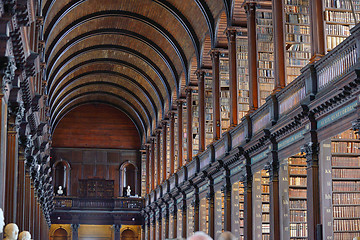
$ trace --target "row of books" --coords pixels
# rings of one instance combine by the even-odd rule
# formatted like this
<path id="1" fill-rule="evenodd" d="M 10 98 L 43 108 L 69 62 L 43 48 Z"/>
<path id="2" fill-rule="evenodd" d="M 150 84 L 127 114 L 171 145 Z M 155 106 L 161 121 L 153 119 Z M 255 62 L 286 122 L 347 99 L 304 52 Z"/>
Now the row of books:
<path id="1" fill-rule="evenodd" d="M 309 24 L 309 15 L 305 14 L 295 14 L 289 13 L 285 15 L 286 22 L 287 22 L 291 24 Z"/>
<path id="2" fill-rule="evenodd" d="M 326 8 L 334 8 L 350 10 L 352 9 L 351 6 L 351 4 L 349 0 L 324 0 L 324 4 Z M 358 6 L 360 5 L 360 1 L 358 0 L 350 0 L 352 1 L 354 6 Z"/>
<path id="3" fill-rule="evenodd" d="M 291 200 L 290 199 L 289 204 L 290 209 L 305 209 L 307 208 L 307 204 L 306 200 Z"/>
<path id="4" fill-rule="evenodd" d="M 354 24 L 354 16 L 352 12 L 348 12 L 330 11 L 325 11 L 325 20 L 328 21 L 332 22 L 345 23 Z M 360 14 L 356 13 L 356 17 L 358 18 Z"/>
<path id="5" fill-rule="evenodd" d="M 285 25 L 286 33 L 291 34 L 297 34 L 310 35 L 310 30 L 309 26 L 305 25 L 295 25 L 287 24 Z"/>
<path id="6" fill-rule="evenodd" d="M 258 66 L 259 68 L 266 69 L 271 69 L 272 71 L 274 62 L 271 60 L 261 60 L 260 62 L 259 60 Z"/>
<path id="7" fill-rule="evenodd" d="M 289 158 L 288 161 L 290 166 L 293 165 L 304 165 L 305 168 L 306 164 L 306 160 L 305 158 L 291 157 L 293 158 Z"/>
<path id="8" fill-rule="evenodd" d="M 305 5 L 285 5 L 284 10 L 285 8 L 285 12 L 290 13 L 296 13 L 309 14 L 309 10 L 308 3 Z"/>
<path id="9" fill-rule="evenodd" d="M 332 142 L 332 152 L 335 153 L 360 153 L 360 142 L 353 142 L 349 141 L 347 142 Z"/>
<path id="10" fill-rule="evenodd" d="M 347 240 L 352 239 L 356 237 L 359 237 L 360 236 L 360 232 L 349 233 L 345 232 L 343 233 L 334 233 L 334 240 Z"/>
<path id="11" fill-rule="evenodd" d="M 272 42 L 261 42 L 257 43 L 257 46 L 260 51 L 273 52 L 274 50 L 274 46 Z"/>
<path id="12" fill-rule="evenodd" d="M 307 224 L 305 223 L 290 223 L 290 237 L 307 237 Z"/>
<path id="13" fill-rule="evenodd" d="M 334 206 L 333 211 L 333 217 L 336 218 L 358 218 L 360 215 L 360 206 Z"/>
<path id="14" fill-rule="evenodd" d="M 307 190 L 305 189 L 294 189 L 290 188 L 289 191 L 289 197 L 292 198 L 306 198 Z"/>
<path id="15" fill-rule="evenodd" d="M 292 167 L 289 169 L 289 173 L 292 175 L 305 175 L 307 173 L 306 166 L 306 165 L 303 167 Z"/>
<path id="16" fill-rule="evenodd" d="M 259 69 L 259 75 L 260 77 L 264 77 L 273 78 L 274 76 L 274 71 L 271 69 Z"/>
<path id="17" fill-rule="evenodd" d="M 306 186 L 307 182 L 307 181 L 306 177 L 290 177 L 290 179 L 289 184 L 293 186 Z"/>
<path id="18" fill-rule="evenodd" d="M 343 192 L 350 191 L 359 191 L 360 193 L 360 181 L 345 181 L 347 182 L 341 181 L 333 181 L 333 191 L 345 191 Z"/>
<path id="19" fill-rule="evenodd" d="M 306 222 L 307 217 L 307 213 L 306 209 L 302 210 L 290 210 L 290 222 Z"/>
<path id="20" fill-rule="evenodd" d="M 332 169 L 332 177 L 335 178 L 359 178 L 360 180 L 360 169 Z"/>
<path id="21" fill-rule="evenodd" d="M 274 61 L 274 54 L 271 52 L 261 52 L 261 51 L 259 48 L 258 59 L 260 61 Z M 268 67 L 264 67 L 267 68 L 271 68 L 272 66 L 272 62 L 270 65 L 270 62 Z M 262 68 L 261 66 L 258 67 Z"/>
<path id="22" fill-rule="evenodd" d="M 292 5 L 301 6 L 308 5 L 309 3 L 309 1 L 307 0 L 285 0 L 285 4 L 288 5 Z"/>
<path id="23" fill-rule="evenodd" d="M 309 62 L 308 59 L 300 59 L 288 58 L 287 63 L 290 66 L 304 66 Z"/>
<path id="24" fill-rule="evenodd" d="M 262 222 L 269 222 L 270 220 L 270 214 L 262 214 Z"/>
<path id="25" fill-rule="evenodd" d="M 342 204 L 360 204 L 360 193 L 349 193 L 343 192 L 345 193 L 333 193 L 333 204 L 341 205 Z"/>
<path id="26" fill-rule="evenodd" d="M 333 25 L 327 25 L 326 28 L 326 32 L 328 35 L 332 35 L 349 36 L 350 34 L 350 27 L 346 25 L 335 25 L 331 24 Z"/>
<path id="27" fill-rule="evenodd" d="M 345 166 L 356 167 L 360 167 L 360 157 L 347 157 L 333 156 L 332 159 L 332 166 Z"/>
<path id="28" fill-rule="evenodd" d="M 359 231 L 360 234 L 360 220 L 358 217 L 357 219 L 343 220 L 334 220 L 334 231 Z"/>
<path id="29" fill-rule="evenodd" d="M 349 131 L 346 131 L 340 134 L 334 136 L 333 139 L 352 139 L 356 140 L 357 138 L 357 137 L 354 131 L 347 130 Z"/>
<path id="30" fill-rule="evenodd" d="M 266 195 L 262 194 L 261 196 L 262 202 L 270 202 L 270 195 Z"/>
<path id="31" fill-rule="evenodd" d="M 305 59 L 306 61 L 311 57 L 311 53 L 308 51 L 304 51 L 297 49 L 298 50 L 292 49 L 291 51 L 287 51 L 286 55 L 287 55 L 288 58 L 301 59 Z M 293 44 L 295 45 L 291 45 L 294 46 L 303 46 L 306 44 Z M 306 62 L 301 62 L 304 63 Z"/>

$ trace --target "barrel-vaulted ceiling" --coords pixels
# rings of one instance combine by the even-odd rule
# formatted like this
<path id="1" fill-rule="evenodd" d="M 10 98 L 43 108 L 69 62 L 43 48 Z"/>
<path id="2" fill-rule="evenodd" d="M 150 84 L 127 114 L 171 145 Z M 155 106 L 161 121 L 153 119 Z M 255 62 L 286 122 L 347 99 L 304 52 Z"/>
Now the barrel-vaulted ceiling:
<path id="1" fill-rule="evenodd" d="M 107 0 L 103 1 L 95 0 L 48 0 L 43 2 L 42 11 L 44 18 L 44 27 L 43 34 L 46 46 L 45 51 L 47 90 L 51 123 L 53 130 L 64 115 L 76 106 L 88 103 L 105 103 L 116 107 L 122 110 L 134 121 L 144 139 L 150 134 L 172 106 L 173 101 L 181 95 L 183 88 L 190 80 L 190 76 L 195 74 L 190 70 L 209 65 L 209 59 L 202 56 L 208 55 L 208 48 L 217 46 L 217 37 L 216 33 L 221 18 L 224 14 L 224 9 L 229 8 L 228 4 L 229 0 Z M 206 39 L 212 45 L 206 47 Z"/>

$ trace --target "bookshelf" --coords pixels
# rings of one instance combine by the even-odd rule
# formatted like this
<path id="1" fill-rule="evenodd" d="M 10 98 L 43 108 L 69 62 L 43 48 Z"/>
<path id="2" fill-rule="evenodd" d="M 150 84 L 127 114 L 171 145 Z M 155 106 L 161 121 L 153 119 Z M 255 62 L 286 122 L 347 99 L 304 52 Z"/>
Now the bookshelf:
<path id="1" fill-rule="evenodd" d="M 141 197 L 145 197 L 146 193 L 146 188 L 148 183 L 146 181 L 146 173 L 147 175 L 146 168 L 146 157 L 147 159 L 146 153 L 142 153 L 141 158 Z"/>
<path id="2" fill-rule="evenodd" d="M 228 58 L 222 57 L 220 57 L 220 103 L 221 125 L 221 133 L 227 132 L 230 126 L 230 93 L 229 86 L 230 88 L 229 77 L 229 62 Z"/>
<path id="3" fill-rule="evenodd" d="M 286 74 L 287 72 L 286 80 L 286 84 L 288 84 L 301 74 L 300 70 L 308 63 L 311 56 L 310 24 L 309 5 L 309 0 L 285 0 L 284 8 L 285 22 L 285 30 L 286 52 Z"/>
<path id="4" fill-rule="evenodd" d="M 192 204 L 188 204 L 187 207 L 187 237 L 191 236 L 194 232 L 194 208 Z"/>
<path id="5" fill-rule="evenodd" d="M 296 155 L 288 158 L 288 167 L 289 191 L 288 195 L 289 197 L 289 223 L 290 239 L 307 239 L 307 185 L 306 158 L 301 155 Z"/>
<path id="6" fill-rule="evenodd" d="M 176 172 L 178 168 L 179 163 L 178 154 L 178 115 L 176 112 L 174 115 L 174 146 L 174 172 Z"/>
<path id="7" fill-rule="evenodd" d="M 177 237 L 179 238 L 183 237 L 181 236 L 182 234 L 183 225 L 182 222 L 182 209 L 178 209 L 177 212 Z"/>
<path id="8" fill-rule="evenodd" d="M 213 110 L 212 91 L 212 75 L 210 74 L 206 74 L 205 77 L 205 143 L 207 147 L 212 142 L 213 138 Z"/>
<path id="9" fill-rule="evenodd" d="M 199 143 L 200 145 L 199 138 L 199 95 L 198 90 L 193 90 L 192 97 L 192 131 L 193 137 L 192 135 L 193 141 L 193 156 L 197 155 L 199 150 Z"/>
<path id="10" fill-rule="evenodd" d="M 183 144 L 182 148 L 183 154 L 183 165 L 185 165 L 186 164 L 188 159 L 187 150 L 187 142 L 188 138 L 187 133 L 187 106 L 185 101 L 183 104 L 183 111 L 182 115 L 183 119 Z"/>
<path id="11" fill-rule="evenodd" d="M 240 121 L 246 114 L 249 109 L 249 84 L 248 61 L 248 41 L 246 36 L 237 36 L 236 40 L 237 58 L 238 90 L 238 115 Z"/>
<path id="12" fill-rule="evenodd" d="M 205 196 L 204 198 L 200 199 L 200 231 L 202 231 L 206 233 L 208 231 L 207 228 L 208 209 L 207 204 L 207 200 Z"/>
<path id="13" fill-rule="evenodd" d="M 259 95 L 259 104 L 260 106 L 265 103 L 265 99 L 270 95 L 274 88 L 274 51 L 273 34 L 272 17 L 272 13 L 271 9 L 257 9 L 256 14 L 256 20 L 257 42 L 258 71 Z"/>
<path id="14" fill-rule="evenodd" d="M 169 177 L 171 173 L 170 170 L 171 172 L 170 165 L 170 127 L 169 125 L 171 124 L 167 124 L 167 128 L 166 141 L 166 158 L 167 164 L 166 162 L 167 169 L 166 167 L 167 174 L 167 178 Z"/>
<path id="15" fill-rule="evenodd" d="M 261 207 L 262 213 L 262 240 L 269 240 L 270 238 L 270 194 L 269 177 L 269 173 L 265 170 L 261 170 L 261 195 L 262 209 Z"/>
<path id="16" fill-rule="evenodd" d="M 244 186 L 242 182 L 239 182 L 239 189 L 238 187 L 239 193 L 239 228 L 240 226 L 239 233 L 239 240 L 244 240 Z"/>
<path id="17" fill-rule="evenodd" d="M 354 14 L 356 15 L 357 22 L 359 22 L 360 16 L 360 0 L 353 0 L 351 2 L 349 0 L 324 0 L 324 10 L 325 25 L 326 41 L 326 45 L 327 51 L 330 51 L 343 41 L 347 37 L 350 35 L 350 29 L 355 25 Z M 353 7 L 352 8 L 351 3 L 352 2 Z"/>
<path id="18" fill-rule="evenodd" d="M 160 151 L 160 167 L 159 171 L 160 177 L 160 183 L 161 183 L 166 179 L 163 179 L 163 171 L 166 171 L 166 169 L 163 169 L 164 164 L 162 163 L 164 163 L 163 150 L 163 144 L 164 138 L 163 140 L 163 135 L 161 132 L 160 137 L 159 150 L 157 151 Z"/>
<path id="19" fill-rule="evenodd" d="M 215 209 L 215 217 L 214 215 L 215 222 L 214 220 L 215 226 L 215 236 L 217 236 L 220 234 L 224 231 L 224 193 L 220 190 L 219 190 L 215 192 L 215 201 L 214 205 Z"/>
<path id="20" fill-rule="evenodd" d="M 333 232 L 334 236 L 334 240 L 352 239 L 352 238 L 360 236 L 360 149 L 359 151 L 360 144 L 360 140 L 357 139 L 353 130 L 347 130 L 341 134 L 334 136 L 331 140 L 331 165 L 332 187 Z"/>
<path id="21" fill-rule="evenodd" d="M 161 239 L 165 239 L 165 234 L 166 222 L 166 218 L 163 216 L 161 219 L 162 224 L 161 227 Z"/>

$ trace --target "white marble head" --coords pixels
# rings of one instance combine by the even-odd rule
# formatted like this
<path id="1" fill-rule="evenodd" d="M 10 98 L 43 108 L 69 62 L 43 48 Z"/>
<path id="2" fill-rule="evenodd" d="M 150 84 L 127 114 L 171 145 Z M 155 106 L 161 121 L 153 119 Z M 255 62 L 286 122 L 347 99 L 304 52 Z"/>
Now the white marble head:
<path id="1" fill-rule="evenodd" d="M 4 214 L 2 209 L 0 207 L 0 233 L 4 232 L 3 231 L 3 229 L 5 225 L 4 218 Z"/>
<path id="2" fill-rule="evenodd" d="M 5 235 L 5 239 L 8 240 L 17 240 L 19 231 L 18 226 L 14 223 L 10 223 L 6 225 L 4 231 Z"/>
<path id="3" fill-rule="evenodd" d="M 26 231 L 22 231 L 19 235 L 19 240 L 31 240 L 31 236 L 30 232 Z"/>

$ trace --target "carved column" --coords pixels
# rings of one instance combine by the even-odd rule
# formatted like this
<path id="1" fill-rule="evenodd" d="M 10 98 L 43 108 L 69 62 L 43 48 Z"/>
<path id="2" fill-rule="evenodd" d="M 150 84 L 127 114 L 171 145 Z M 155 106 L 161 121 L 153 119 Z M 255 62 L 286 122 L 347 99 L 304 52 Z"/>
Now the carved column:
<path id="1" fill-rule="evenodd" d="M 161 151 L 160 145 L 161 141 L 160 143 L 161 130 L 156 130 L 155 135 L 156 133 L 156 182 L 158 187 L 161 183 L 161 154 L 160 149 Z"/>
<path id="2" fill-rule="evenodd" d="M 121 225 L 119 224 L 115 224 L 113 225 L 114 235 L 114 240 L 120 240 L 120 233 Z"/>
<path id="3" fill-rule="evenodd" d="M 151 186 L 150 190 L 154 190 L 155 188 L 155 144 L 155 140 L 153 137 L 149 140 L 151 141 L 150 147 L 151 153 L 151 160 L 150 158 L 151 166 L 151 174 L 150 172 L 151 176 Z"/>
<path id="4" fill-rule="evenodd" d="M 159 207 L 158 213 L 156 217 L 157 217 L 158 229 L 157 228 L 158 233 L 158 237 L 157 240 L 162 240 L 162 219 L 161 212 L 161 208 Z"/>
<path id="5" fill-rule="evenodd" d="M 150 215 L 151 214 L 147 213 L 147 223 L 146 221 L 147 229 L 146 240 L 150 240 L 151 238 L 151 220 Z"/>
<path id="6" fill-rule="evenodd" d="M 146 162 L 146 174 L 145 172 L 146 180 L 146 184 L 145 182 L 146 186 L 145 186 L 146 188 L 146 193 L 149 194 L 150 192 L 151 187 L 150 182 L 150 155 L 149 144 L 146 144 L 145 146 Z"/>
<path id="7" fill-rule="evenodd" d="M 72 240 L 78 240 L 78 229 L 80 226 L 80 224 L 71 224 L 72 234 Z"/>
<path id="8" fill-rule="evenodd" d="M 229 28 L 226 32 L 227 37 L 228 41 L 229 61 L 229 69 L 230 91 L 230 105 L 231 109 L 230 114 L 230 126 L 233 127 L 237 125 L 238 123 L 238 94 L 237 73 L 237 63 L 236 58 L 237 60 L 236 41 L 236 29 L 233 29 Z"/>
<path id="9" fill-rule="evenodd" d="M 170 238 L 169 235 L 169 210 L 167 205 L 166 204 L 166 209 L 163 218 L 164 216 L 165 222 L 165 226 L 163 226 L 163 227 L 165 231 L 164 230 L 165 239 L 169 239 Z M 163 203 L 165 204 L 167 203 Z"/>
<path id="10" fill-rule="evenodd" d="M 285 39 L 284 32 L 285 34 L 284 27 L 284 0 L 272 0 L 272 4 L 274 32 L 274 55 L 275 59 L 274 63 L 275 85 L 275 90 L 279 90 L 285 87 L 286 83 L 286 78 L 285 69 L 286 65 L 285 60 Z"/>
<path id="11" fill-rule="evenodd" d="M 34 234 L 35 230 L 35 208 L 36 204 L 35 193 L 35 189 L 32 183 L 31 188 L 31 198 L 30 202 L 31 200 L 30 207 L 30 232 Z"/>
<path id="12" fill-rule="evenodd" d="M 257 70 L 257 51 L 256 28 L 256 2 L 249 2 L 245 4 L 245 8 L 247 15 L 248 42 L 248 55 L 249 77 L 249 111 L 252 112 L 258 108 L 258 93 Z"/>
<path id="13" fill-rule="evenodd" d="M 316 240 L 316 233 L 317 225 L 321 223 L 320 216 L 320 197 L 319 174 L 319 161 L 318 163 L 319 146 L 317 142 L 309 142 L 303 146 L 301 150 L 306 154 L 307 166 L 307 215 L 308 237 L 309 240 Z"/>
<path id="14" fill-rule="evenodd" d="M 25 224 L 24 226 L 24 230 L 29 231 L 31 230 L 30 222 L 31 216 L 31 195 L 31 185 L 30 174 L 27 172 L 26 171 L 25 178 L 25 198 L 24 215 L 24 220 Z"/>
<path id="15" fill-rule="evenodd" d="M 193 146 L 192 141 L 193 143 L 192 132 L 192 91 L 194 91 L 190 88 L 188 88 L 184 91 L 186 91 L 186 96 L 187 114 L 187 155 L 188 157 L 187 162 L 189 162 L 192 160 Z"/>
<path id="16" fill-rule="evenodd" d="M 177 102 L 178 120 L 178 130 L 177 128 L 178 134 L 177 133 L 178 140 L 178 169 L 180 169 L 183 165 L 183 126 L 183 102 L 182 100 L 178 100 Z"/>
<path id="17" fill-rule="evenodd" d="M 218 140 L 220 138 L 221 132 L 221 128 L 220 103 L 220 54 L 219 50 L 215 49 L 211 51 L 212 67 L 212 74 L 213 78 L 212 85 L 213 109 L 213 136 L 214 140 Z"/>
<path id="18" fill-rule="evenodd" d="M 170 210 L 173 216 L 173 234 L 172 238 L 176 238 L 177 236 L 177 210 L 178 212 L 176 198 L 174 198 L 173 201 L 173 208 Z"/>
<path id="19" fill-rule="evenodd" d="M 18 165 L 18 178 L 17 199 L 17 207 L 16 218 L 16 222 L 18 225 L 19 229 L 26 229 L 25 220 L 25 210 L 26 201 L 28 201 L 25 196 L 25 162 L 23 148 L 21 147 L 19 148 Z"/>
<path id="20" fill-rule="evenodd" d="M 170 114 L 170 175 L 172 175 L 175 171 L 174 167 L 175 157 L 175 115 L 172 111 Z"/>
<path id="21" fill-rule="evenodd" d="M 325 43 L 324 22 L 323 0 L 313 0 L 309 2 L 310 6 L 310 27 L 311 35 L 310 33 L 311 39 L 311 48 L 312 56 L 309 62 L 313 62 L 319 60 L 322 56 L 326 54 Z"/>
<path id="22" fill-rule="evenodd" d="M 8 111 L 13 113 L 9 115 L 8 121 L 7 142 L 7 149 L 6 174 L 5 197 L 5 207 L 4 211 L 5 219 L 6 223 L 12 223 L 16 221 L 17 200 L 16 195 L 17 195 L 18 179 L 18 135 L 15 122 L 15 116 L 13 111 Z"/>
<path id="23" fill-rule="evenodd" d="M 231 194 L 232 192 L 229 174 L 227 174 L 227 175 L 225 178 L 225 183 L 222 188 L 221 190 L 224 194 L 224 230 L 226 231 L 230 231 L 231 233 L 231 213 L 232 215 Z"/>
<path id="24" fill-rule="evenodd" d="M 214 239 L 215 235 L 215 225 L 214 221 L 215 217 L 215 206 L 214 208 L 215 198 L 214 200 L 215 194 L 214 190 L 213 181 L 211 180 L 209 180 L 209 187 L 207 195 L 208 207 L 208 212 L 209 210 L 208 217 L 208 235 Z"/>
<path id="25" fill-rule="evenodd" d="M 270 239 L 276 240 L 280 240 L 280 233 L 281 229 L 280 224 L 280 201 L 279 196 L 280 198 L 279 181 L 279 165 L 277 153 L 277 144 L 274 142 L 272 145 L 272 149 L 270 157 L 270 161 L 267 167 L 267 168 L 269 172 L 270 180 L 269 185 L 270 183 Z"/>
<path id="26" fill-rule="evenodd" d="M 195 187 L 194 194 L 193 198 L 192 205 L 194 209 L 194 232 L 200 231 L 200 202 L 198 188 Z"/>
<path id="27" fill-rule="evenodd" d="M 162 152 L 163 170 L 163 174 L 162 178 L 164 182 L 167 178 L 167 140 L 166 142 L 167 134 L 167 121 L 163 121 L 162 124 Z"/>
<path id="28" fill-rule="evenodd" d="M 206 135 L 205 126 L 205 80 L 204 78 L 205 72 L 201 69 L 196 72 L 197 73 L 198 83 L 199 106 L 199 153 L 204 151 L 206 146 L 205 145 L 206 140 L 205 133 Z"/>
<path id="29" fill-rule="evenodd" d="M 182 230 L 181 237 L 186 238 L 187 236 L 187 211 L 186 198 L 186 194 L 183 193 L 181 211 L 182 209 Z"/>
<path id="30" fill-rule="evenodd" d="M 252 185 L 253 179 L 251 171 L 251 166 L 248 164 L 245 168 L 245 172 L 241 180 L 243 182 L 244 188 L 244 238 L 247 239 L 253 239 L 253 229 L 252 202 Z"/>
<path id="31" fill-rule="evenodd" d="M 156 237 L 156 214 L 154 210 L 153 211 L 153 218 L 151 219 L 152 221 L 152 233 L 153 233 L 151 237 L 152 237 L 152 240 L 157 240 Z"/>

